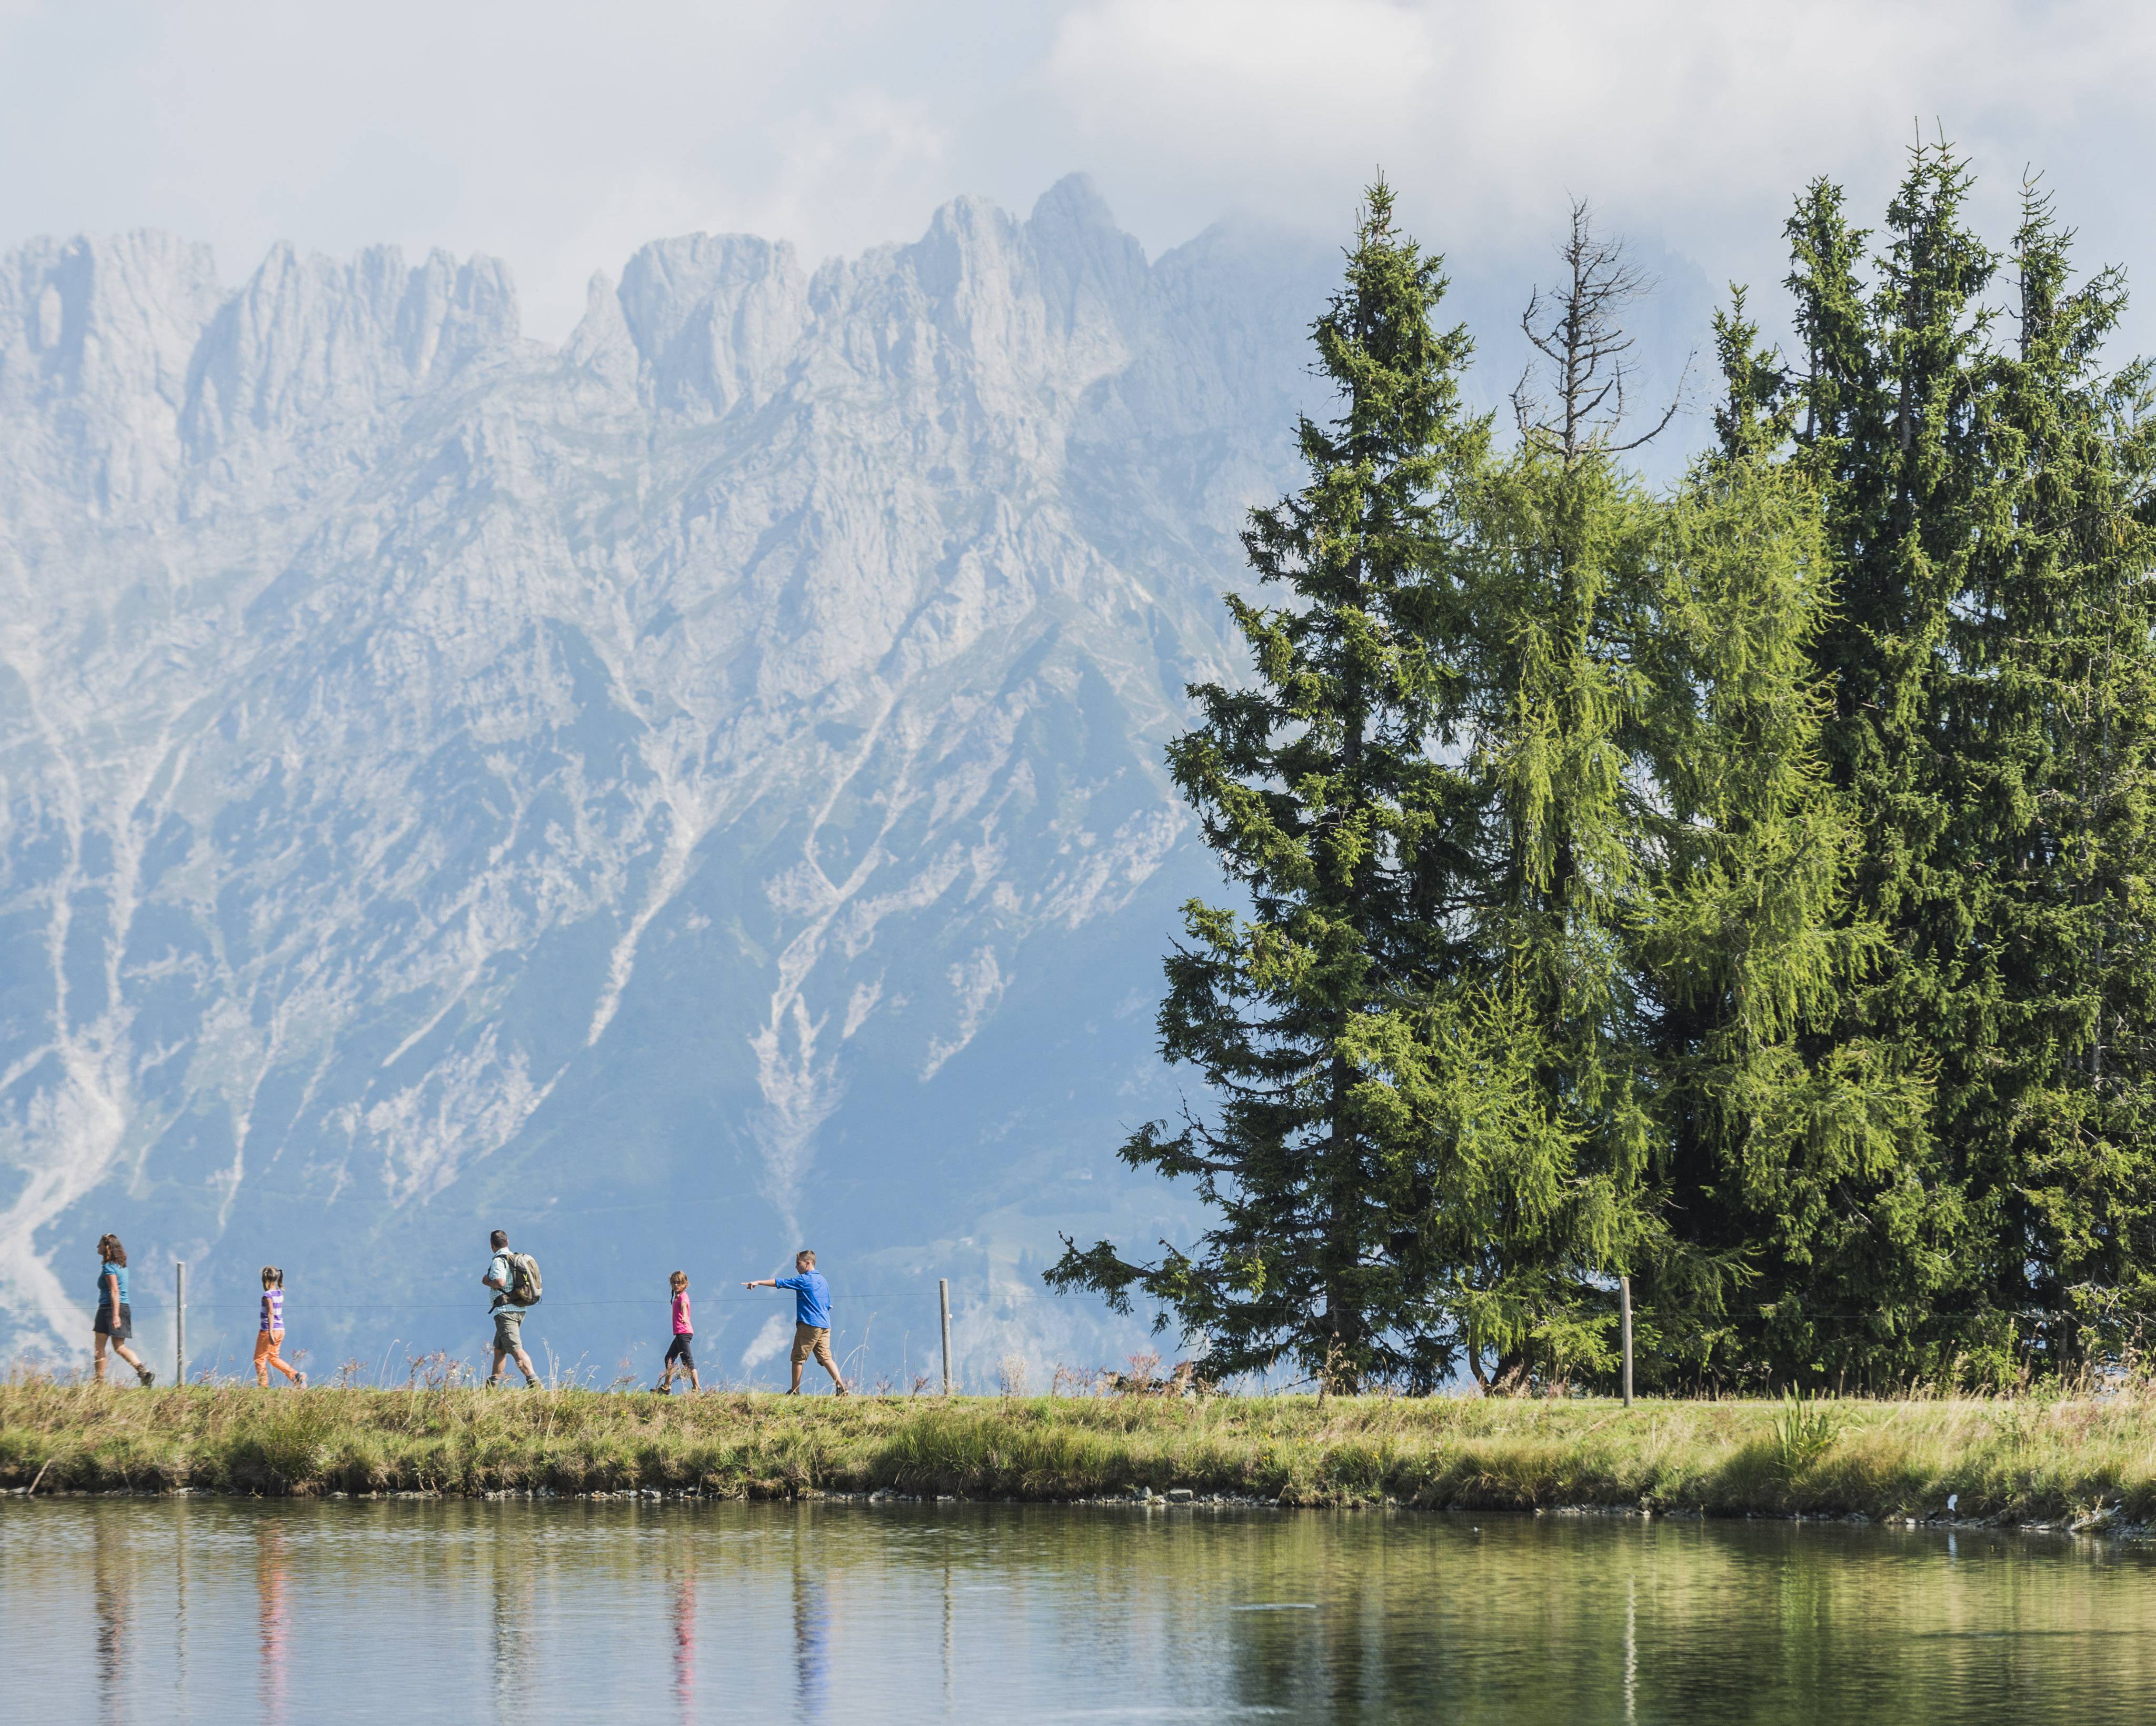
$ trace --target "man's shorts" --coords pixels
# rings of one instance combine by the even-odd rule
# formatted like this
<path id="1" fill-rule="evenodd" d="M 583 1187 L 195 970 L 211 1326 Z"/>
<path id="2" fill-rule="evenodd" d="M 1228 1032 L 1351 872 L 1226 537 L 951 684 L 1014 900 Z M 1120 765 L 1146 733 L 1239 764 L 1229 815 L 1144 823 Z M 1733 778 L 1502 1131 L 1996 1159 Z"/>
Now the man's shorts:
<path id="1" fill-rule="evenodd" d="M 812 1354 L 818 1361 L 835 1374 L 829 1343 L 829 1329 L 797 1323 L 795 1334 L 790 1357 L 791 1363 L 798 1366 L 808 1360 Z"/>
<path id="2" fill-rule="evenodd" d="M 526 1314 L 523 1309 L 505 1305 L 493 1309 L 495 1327 L 494 1348 L 498 1352 L 513 1355 L 521 1350 L 521 1325 Z"/>
<path id="3" fill-rule="evenodd" d="M 128 1303 L 121 1303 L 116 1314 L 112 1307 L 101 1305 L 97 1309 L 94 1322 L 94 1333 L 108 1336 L 116 1342 L 124 1342 L 131 1337 L 131 1309 Z"/>

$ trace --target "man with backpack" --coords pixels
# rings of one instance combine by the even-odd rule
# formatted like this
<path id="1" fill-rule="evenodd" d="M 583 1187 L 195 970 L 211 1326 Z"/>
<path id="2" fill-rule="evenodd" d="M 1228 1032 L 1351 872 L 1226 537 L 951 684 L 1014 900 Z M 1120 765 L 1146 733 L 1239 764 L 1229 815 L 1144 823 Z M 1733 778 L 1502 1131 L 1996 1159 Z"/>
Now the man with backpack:
<path id="1" fill-rule="evenodd" d="M 496 1228 L 490 1237 L 493 1255 L 482 1283 L 497 1291 L 490 1312 L 495 1326 L 491 1371 L 486 1383 L 490 1387 L 501 1382 L 506 1359 L 513 1357 L 524 1375 L 527 1387 L 536 1388 L 538 1380 L 531 1362 L 521 1344 L 521 1325 L 527 1309 L 539 1299 L 539 1278 L 536 1263 L 528 1254 L 511 1252 L 506 1232 Z"/>

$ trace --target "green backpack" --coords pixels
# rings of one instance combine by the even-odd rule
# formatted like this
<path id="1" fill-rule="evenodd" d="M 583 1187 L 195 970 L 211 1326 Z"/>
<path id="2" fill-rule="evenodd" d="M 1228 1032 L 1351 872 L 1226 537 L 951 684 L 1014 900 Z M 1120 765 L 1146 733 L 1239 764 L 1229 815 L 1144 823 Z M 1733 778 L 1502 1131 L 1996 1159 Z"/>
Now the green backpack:
<path id="1" fill-rule="evenodd" d="M 510 1252 L 507 1257 L 511 1272 L 510 1287 L 506 1292 L 506 1299 L 510 1303 L 521 1308 L 534 1305 L 542 1299 L 542 1281 L 540 1270 L 536 1260 L 530 1253 Z"/>

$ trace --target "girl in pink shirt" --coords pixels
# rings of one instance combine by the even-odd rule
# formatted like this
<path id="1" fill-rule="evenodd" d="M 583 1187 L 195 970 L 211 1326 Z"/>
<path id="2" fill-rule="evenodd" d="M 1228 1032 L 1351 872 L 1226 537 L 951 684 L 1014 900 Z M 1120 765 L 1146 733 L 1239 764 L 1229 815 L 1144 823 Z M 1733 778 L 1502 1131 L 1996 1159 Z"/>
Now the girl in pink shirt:
<path id="1" fill-rule="evenodd" d="M 678 1361 L 680 1369 L 685 1371 L 693 1391 L 701 1391 L 691 1350 L 693 1333 L 687 1276 L 679 1269 L 670 1275 L 673 1340 L 665 1360 L 661 1380 L 654 1390 L 660 1394 L 670 1394 Z"/>

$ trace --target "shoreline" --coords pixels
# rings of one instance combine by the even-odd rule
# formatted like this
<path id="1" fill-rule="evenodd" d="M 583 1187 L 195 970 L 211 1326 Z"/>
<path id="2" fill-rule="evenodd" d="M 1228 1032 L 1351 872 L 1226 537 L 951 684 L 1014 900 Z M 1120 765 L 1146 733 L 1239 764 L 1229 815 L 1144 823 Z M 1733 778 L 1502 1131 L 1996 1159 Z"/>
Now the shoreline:
<path id="1" fill-rule="evenodd" d="M 2156 1524 L 2156 1398 L 2131 1390 L 2105 1398 L 1974 1398 L 1784 1402 L 1643 1401 L 1627 1411 L 1613 1399 L 1314 1399 L 1305 1397 L 803 1397 L 722 1391 L 672 1397 L 572 1390 L 487 1391 L 465 1388 L 259 1390 L 250 1385 L 101 1389 L 20 1376 L 0 1383 L 0 1493 L 14 1499 L 67 1494 L 688 1502 L 820 1499 L 837 1503 L 996 1502 L 1179 1508 L 1370 1508 L 1819 1521 L 2145 1538 Z"/>
<path id="2" fill-rule="evenodd" d="M 959 1506 L 1139 1511 L 1152 1513 L 1217 1511 L 1352 1513 L 1404 1513 L 1409 1515 L 1697 1523 L 1768 1522 L 1788 1525 L 1871 1529 L 1891 1532 L 2066 1537 L 2133 1542 L 2156 1539 L 2156 1524 L 2116 1520 L 2011 1522 L 1990 1519 L 1889 1518 L 1876 1521 L 1860 1513 L 1844 1513 L 1644 1508 L 1632 1503 L 1581 1503 L 1542 1507 L 1404 1504 L 1399 1503 L 1306 1503 L 1219 1494 L 1178 1497 L 1176 1489 L 1147 1497 L 1018 1498 L 811 1489 L 769 1498 L 684 1488 L 620 1488 L 562 1493 L 543 1488 L 495 1489 L 478 1493 L 407 1489 L 274 1493 L 249 1489 L 179 1488 L 38 1488 L 35 1501 L 203 1498 L 228 1502 L 383 1503 L 507 1503 L 562 1505 L 613 1504 L 688 1508 L 755 1503 L 930 1508 Z M 0 1487 L 0 1498 L 32 1499 L 29 1488 Z"/>

